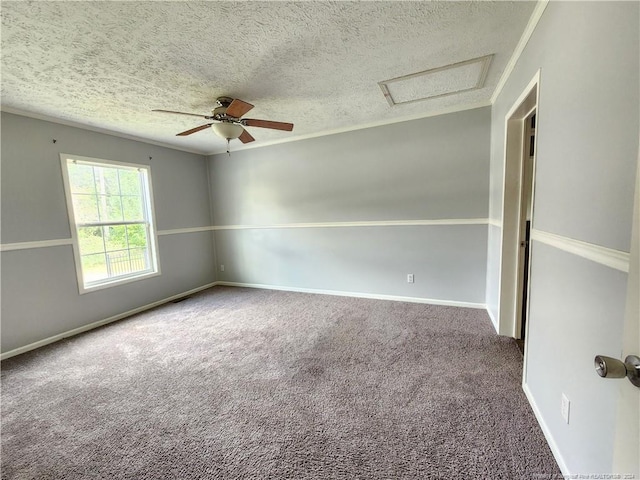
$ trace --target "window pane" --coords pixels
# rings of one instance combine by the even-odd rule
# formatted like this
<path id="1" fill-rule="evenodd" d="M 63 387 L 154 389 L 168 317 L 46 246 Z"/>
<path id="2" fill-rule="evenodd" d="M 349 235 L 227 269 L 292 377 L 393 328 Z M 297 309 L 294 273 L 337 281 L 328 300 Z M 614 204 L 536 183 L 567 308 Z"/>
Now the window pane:
<path id="1" fill-rule="evenodd" d="M 103 222 L 119 222 L 123 220 L 121 198 L 120 196 L 106 195 L 99 195 L 98 198 L 99 203 L 100 219 Z"/>
<path id="2" fill-rule="evenodd" d="M 144 221 L 144 212 L 142 202 L 142 198 L 137 196 L 121 196 L 122 201 L 122 205 L 124 213 L 124 221 Z"/>
<path id="3" fill-rule="evenodd" d="M 72 194 L 73 206 L 75 218 L 77 223 L 85 223 L 98 222 L 99 219 L 97 199 L 95 195 L 79 194 Z"/>
<path id="4" fill-rule="evenodd" d="M 120 250 L 127 249 L 126 226 L 111 226 L 107 227 L 103 227 L 103 231 L 105 244 L 107 252 Z"/>
<path id="5" fill-rule="evenodd" d="M 108 278 L 107 266 L 104 252 L 100 254 L 84 255 L 81 256 L 82 270 L 85 283 L 101 280 Z"/>
<path id="6" fill-rule="evenodd" d="M 99 167 L 94 167 L 95 173 L 95 187 L 98 194 L 109 195 L 119 195 L 120 191 L 118 181 L 118 176 L 117 169 L 113 168 Z"/>
<path id="7" fill-rule="evenodd" d="M 72 163 L 68 163 L 69 178 L 71 190 L 72 193 L 82 193 L 95 194 L 95 187 L 93 171 L 93 167 L 89 165 L 85 165 Z"/>
<path id="8" fill-rule="evenodd" d="M 122 250 L 124 251 L 107 252 L 106 256 L 107 258 L 107 266 L 111 277 L 129 274 L 132 273 L 128 250 Z"/>
<path id="9" fill-rule="evenodd" d="M 80 227 L 78 230 L 78 238 L 80 250 L 80 254 L 84 255 L 104 252 L 104 247 L 102 235 L 102 227 Z"/>
<path id="10" fill-rule="evenodd" d="M 145 248 L 132 248 L 130 251 L 131 272 L 140 271 L 144 271 L 150 269 L 148 250 Z"/>
<path id="11" fill-rule="evenodd" d="M 111 276 L 117 276 L 124 275 L 149 270 L 148 254 L 146 249 L 142 248 L 133 248 L 135 249 L 112 252 L 107 252 L 107 267 Z"/>
<path id="12" fill-rule="evenodd" d="M 146 225 L 128 225 L 127 228 L 129 247 L 133 249 L 137 247 L 142 248 L 146 248 L 148 244 L 147 231 Z"/>
<path id="13" fill-rule="evenodd" d="M 137 170 L 123 169 L 119 169 L 119 176 L 121 192 L 122 195 L 133 195 L 140 196 L 141 194 L 140 178 L 141 174 Z"/>

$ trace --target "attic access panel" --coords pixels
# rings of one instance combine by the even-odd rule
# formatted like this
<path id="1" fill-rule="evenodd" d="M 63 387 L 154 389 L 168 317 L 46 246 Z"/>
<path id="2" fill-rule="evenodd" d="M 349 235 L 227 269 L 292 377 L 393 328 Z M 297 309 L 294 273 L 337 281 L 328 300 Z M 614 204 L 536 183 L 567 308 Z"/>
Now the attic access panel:
<path id="1" fill-rule="evenodd" d="M 383 81 L 379 85 L 385 97 L 391 106 L 409 103 L 456 94 L 481 88 L 483 87 L 493 54 L 473 59 Z"/>

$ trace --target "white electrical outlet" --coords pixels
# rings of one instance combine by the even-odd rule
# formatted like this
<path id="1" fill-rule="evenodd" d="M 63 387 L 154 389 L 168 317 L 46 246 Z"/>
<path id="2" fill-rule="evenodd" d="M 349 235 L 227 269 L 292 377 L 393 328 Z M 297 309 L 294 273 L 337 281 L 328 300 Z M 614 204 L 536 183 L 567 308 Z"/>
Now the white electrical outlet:
<path id="1" fill-rule="evenodd" d="M 225 267 L 222 263 L 220 266 L 220 271 L 223 272 L 225 271 Z"/>
<path id="2" fill-rule="evenodd" d="M 414 283 L 414 274 L 408 274 L 407 277 L 407 282 L 410 283 Z"/>
<path id="3" fill-rule="evenodd" d="M 562 395 L 561 410 L 561 414 L 566 423 L 569 424 L 570 406 L 570 401 L 564 393 Z"/>

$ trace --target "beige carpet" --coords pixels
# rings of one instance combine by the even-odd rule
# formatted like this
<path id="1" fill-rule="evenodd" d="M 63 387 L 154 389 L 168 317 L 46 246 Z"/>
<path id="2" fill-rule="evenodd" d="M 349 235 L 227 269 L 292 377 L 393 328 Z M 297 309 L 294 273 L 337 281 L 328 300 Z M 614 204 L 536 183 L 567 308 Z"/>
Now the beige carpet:
<path id="1" fill-rule="evenodd" d="M 169 304 L 102 328 L 2 362 L 2 479 L 165 479 L 525 479 L 562 478 L 521 389 L 522 356 L 512 340 L 495 335 L 485 311 L 480 310 L 308 294 L 221 287 L 214 287 L 177 304 Z"/>

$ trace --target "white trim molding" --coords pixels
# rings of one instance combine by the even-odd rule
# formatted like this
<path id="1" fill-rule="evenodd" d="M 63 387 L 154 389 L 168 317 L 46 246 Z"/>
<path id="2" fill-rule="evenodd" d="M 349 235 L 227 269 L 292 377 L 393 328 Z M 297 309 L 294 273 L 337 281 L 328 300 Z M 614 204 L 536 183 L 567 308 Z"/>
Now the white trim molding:
<path id="1" fill-rule="evenodd" d="M 180 228 L 176 229 L 158 230 L 156 234 L 160 236 L 169 235 L 189 233 L 196 233 L 201 232 L 212 231 L 216 228 L 213 226 L 206 226 L 202 227 Z"/>
<path id="2" fill-rule="evenodd" d="M 296 292 L 328 295 L 349 297 L 373 299 L 437 305 L 481 309 L 486 310 L 486 305 L 482 303 L 469 302 L 449 300 L 433 299 L 418 297 L 413 297 L 356 292 L 338 291 L 319 289 L 261 284 L 223 281 L 219 281 L 215 283 L 220 286 L 241 287 Z"/>
<path id="3" fill-rule="evenodd" d="M 525 48 L 539 21 L 549 2 L 549 0 L 538 0 L 527 25 L 518 43 L 515 48 L 513 53 L 503 72 L 493 93 L 490 100 L 490 104 L 493 105 L 500 94 Z"/>
<path id="4" fill-rule="evenodd" d="M 70 238 L 65 239 L 46 240 L 38 241 L 22 242 L 2 244 L 0 246 L 0 251 L 9 251 L 30 249 L 52 247 L 68 245 L 72 245 L 74 241 Z"/>
<path id="5" fill-rule="evenodd" d="M 554 247 L 564 251 L 590 260 L 626 273 L 629 273 L 630 257 L 629 253 L 601 246 L 543 231 L 535 229 L 531 229 L 531 239 Z"/>
<path id="6" fill-rule="evenodd" d="M 514 338 L 520 338 L 521 320 L 518 313 L 522 302 L 521 290 L 523 261 L 522 252 L 518 246 L 521 240 L 523 217 L 522 204 L 523 187 L 522 166 L 524 151 L 524 134 L 525 120 L 538 106 L 540 79 L 540 69 L 538 69 L 531 80 L 512 105 L 504 118 L 503 166 L 500 237 L 500 248 L 498 282 L 499 333 Z M 532 187 L 531 192 L 535 192 L 535 154 L 534 157 Z M 533 194 L 530 203 L 535 206 Z"/>
<path id="7" fill-rule="evenodd" d="M 173 229 L 157 230 L 156 235 L 161 236 L 212 231 L 233 230 L 268 229 L 320 228 L 374 227 L 419 226 L 447 226 L 470 225 L 482 225 L 493 224 L 491 220 L 484 218 L 473 218 L 469 219 L 444 219 L 422 220 L 400 220 L 378 221 L 336 222 L 302 223 L 252 225 L 226 225 L 191 227 Z M 22 250 L 27 249 L 50 247 L 73 244 L 73 239 L 62 239 L 1 244 L 0 251 Z"/>
<path id="8" fill-rule="evenodd" d="M 502 222 L 501 220 L 493 219 L 488 219 L 488 221 L 487 223 L 492 226 L 499 227 L 497 228 L 502 228 Z"/>
<path id="9" fill-rule="evenodd" d="M 357 227 L 378 227 L 401 226 L 443 226 L 466 225 L 484 225 L 488 224 L 488 219 L 484 218 L 474 218 L 470 219 L 445 219 L 423 220 L 406 220 L 372 221 L 340 222 L 295 223 L 283 224 L 247 225 L 221 225 L 212 227 L 213 230 L 233 230 L 256 229 L 275 229 L 298 228 L 334 228 Z"/>
<path id="10" fill-rule="evenodd" d="M 522 387 L 526 397 L 538 422 L 553 455 L 561 471 L 565 478 L 572 478 L 566 463 L 554 438 L 541 413 L 527 384 L 523 382 Z"/>
<path id="11" fill-rule="evenodd" d="M 167 303 L 215 286 L 218 282 L 214 282 L 157 301 L 95 322 L 55 335 L 33 343 L 5 352 L 0 355 L 0 361 L 47 345 L 69 337 L 74 336 L 116 321 Z"/>

